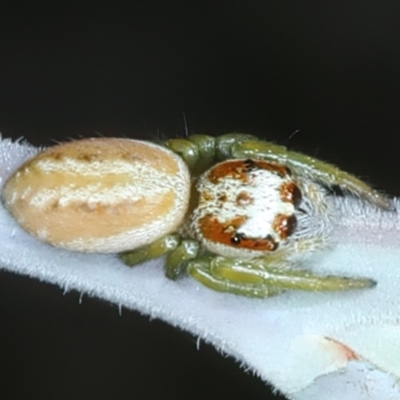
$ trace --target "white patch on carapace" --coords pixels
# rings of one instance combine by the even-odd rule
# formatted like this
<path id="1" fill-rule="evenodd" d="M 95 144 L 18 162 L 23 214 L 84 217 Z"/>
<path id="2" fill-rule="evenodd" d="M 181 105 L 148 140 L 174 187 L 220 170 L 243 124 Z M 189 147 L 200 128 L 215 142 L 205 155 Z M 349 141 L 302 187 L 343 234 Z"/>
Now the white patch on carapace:
<path id="1" fill-rule="evenodd" d="M 293 182 L 289 174 L 284 175 L 267 169 L 256 168 L 246 171 L 246 179 L 228 174 L 215 180 L 210 178 L 212 170 L 205 173 L 199 179 L 196 187 L 199 193 L 199 200 L 198 207 L 194 210 L 189 228 L 192 234 L 205 245 L 207 249 L 225 256 L 243 256 L 243 251 L 250 251 L 239 248 L 235 248 L 234 243 L 230 246 L 215 243 L 209 238 L 204 237 L 201 227 L 201 220 L 207 216 L 216 218 L 220 224 L 224 225 L 234 233 L 250 239 L 261 239 L 270 238 L 277 243 L 282 242 L 282 237 L 275 227 L 278 216 L 292 216 L 296 210 L 292 201 L 282 201 L 282 187 Z M 239 220 L 244 221 L 235 229 L 229 226 L 230 222 Z"/>

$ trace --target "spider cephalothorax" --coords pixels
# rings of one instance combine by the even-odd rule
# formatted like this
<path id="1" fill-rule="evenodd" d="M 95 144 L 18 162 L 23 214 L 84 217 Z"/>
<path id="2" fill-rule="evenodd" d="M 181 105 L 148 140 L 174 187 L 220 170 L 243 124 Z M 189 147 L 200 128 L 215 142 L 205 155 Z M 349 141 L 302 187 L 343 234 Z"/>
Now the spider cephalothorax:
<path id="1" fill-rule="evenodd" d="M 345 195 L 349 194 L 388 212 L 392 209 L 390 200 L 357 178 L 321 161 L 247 135 L 230 133 L 216 138 L 205 135 L 194 135 L 184 139 L 171 139 L 162 146 L 151 143 L 126 139 L 98 138 L 65 143 L 46 150 L 22 166 L 5 184 L 2 194 L 3 203 L 19 223 L 34 236 L 53 245 L 73 250 L 89 252 L 124 252 L 119 255 L 127 265 L 134 265 L 166 254 L 166 274 L 171 280 L 188 273 L 203 284 L 215 290 L 255 297 L 266 297 L 287 289 L 310 290 L 340 290 L 371 287 L 374 283 L 371 279 L 321 276 L 304 269 L 303 261 L 314 252 L 331 246 L 330 235 L 337 209 L 333 200 L 336 189 Z"/>
<path id="2" fill-rule="evenodd" d="M 301 192 L 291 176 L 289 169 L 266 161 L 249 159 L 243 160 L 237 159 L 225 161 L 214 166 L 202 175 L 196 184 L 199 199 L 197 206 L 189 217 L 188 234 L 201 242 L 206 250 L 229 257 L 253 258 L 276 250 L 294 232 L 297 222 L 295 211 L 301 200 Z"/>

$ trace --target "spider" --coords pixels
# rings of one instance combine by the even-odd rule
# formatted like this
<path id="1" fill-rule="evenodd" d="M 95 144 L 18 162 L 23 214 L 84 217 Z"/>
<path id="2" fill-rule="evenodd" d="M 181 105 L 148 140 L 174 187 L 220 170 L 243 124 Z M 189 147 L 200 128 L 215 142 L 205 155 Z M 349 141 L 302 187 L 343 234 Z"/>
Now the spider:
<path id="1" fill-rule="evenodd" d="M 215 137 L 198 134 L 182 139 L 170 139 L 162 145 L 128 139 L 96 138 L 74 141 L 49 148 L 24 164 L 5 184 L 2 194 L 3 203 L 24 229 L 41 240 L 73 251 L 117 253 L 126 265 L 133 266 L 166 254 L 165 272 L 167 277 L 174 280 L 187 273 L 206 286 L 217 291 L 252 297 L 268 297 L 290 289 L 317 291 L 343 290 L 372 287 L 375 283 L 372 279 L 319 275 L 303 268 L 309 256 L 331 246 L 331 230 L 336 218 L 335 193 L 350 194 L 385 210 L 391 210 L 390 200 L 357 178 L 329 164 L 246 134 L 233 133 Z"/>
<path id="2" fill-rule="evenodd" d="M 189 209 L 179 230 L 141 248 L 120 255 L 127 265 L 134 265 L 166 254 L 166 277 L 176 279 L 186 271 L 205 286 L 218 291 L 253 297 L 267 297 L 288 289 L 316 291 L 344 290 L 374 286 L 375 282 L 369 279 L 317 275 L 301 268 L 308 255 L 329 246 L 329 239 L 332 223 L 335 219 L 335 210 L 327 193 L 338 192 L 353 195 L 387 211 L 391 209 L 390 200 L 357 178 L 329 164 L 300 153 L 289 151 L 284 147 L 260 140 L 252 135 L 234 133 L 215 137 L 199 134 L 190 136 L 185 139 L 171 139 L 164 144 L 183 158 L 191 171 L 193 184 Z"/>

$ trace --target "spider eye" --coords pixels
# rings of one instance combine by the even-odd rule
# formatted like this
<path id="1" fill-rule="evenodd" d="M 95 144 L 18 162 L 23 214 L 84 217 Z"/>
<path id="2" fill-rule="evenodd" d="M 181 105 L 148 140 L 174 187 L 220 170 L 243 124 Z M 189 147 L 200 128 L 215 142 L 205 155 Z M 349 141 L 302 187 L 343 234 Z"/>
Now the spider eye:
<path id="1" fill-rule="evenodd" d="M 248 172 L 257 168 L 257 165 L 255 161 L 251 159 L 246 159 L 244 162 L 246 171 Z"/>
<path id="2" fill-rule="evenodd" d="M 297 207 L 300 203 L 302 198 L 302 194 L 300 190 L 296 185 L 294 190 L 293 193 L 293 198 L 292 196 L 294 206 Z"/>
<path id="3" fill-rule="evenodd" d="M 296 183 L 292 181 L 288 181 L 281 185 L 280 189 L 280 193 L 282 201 L 291 203 L 297 208 L 300 203 L 302 198 L 302 194 Z"/>
<path id="4" fill-rule="evenodd" d="M 289 216 L 285 215 L 278 215 L 275 220 L 274 225 L 274 229 L 278 232 L 281 239 L 285 239 L 289 236 L 292 235 L 297 225 L 297 220 L 296 216 L 292 214 L 292 215 Z"/>
<path id="5" fill-rule="evenodd" d="M 244 237 L 242 235 L 237 233 L 238 234 L 236 234 L 231 238 L 231 242 L 236 245 L 241 243 L 240 242 L 242 241 L 242 237 Z"/>

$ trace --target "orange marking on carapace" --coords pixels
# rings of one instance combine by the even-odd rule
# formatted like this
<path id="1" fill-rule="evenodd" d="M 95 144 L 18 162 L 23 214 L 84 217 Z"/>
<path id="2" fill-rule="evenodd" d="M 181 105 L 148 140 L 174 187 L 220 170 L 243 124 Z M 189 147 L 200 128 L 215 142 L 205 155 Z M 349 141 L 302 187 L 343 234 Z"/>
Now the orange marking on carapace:
<path id="1" fill-rule="evenodd" d="M 282 201 L 292 203 L 295 207 L 299 205 L 300 201 L 301 201 L 302 195 L 300 190 L 294 182 L 288 182 L 283 184 L 280 188 L 280 193 Z"/>
<path id="2" fill-rule="evenodd" d="M 293 215 L 287 216 L 289 215 L 278 214 L 275 218 L 273 226 L 274 230 L 278 233 L 281 239 L 285 239 L 292 234 L 297 225 L 297 220 L 295 216 Z"/>
<path id="3" fill-rule="evenodd" d="M 237 231 L 246 220 L 246 217 L 242 216 L 236 218 L 226 223 L 222 223 L 215 217 L 210 214 L 208 214 L 199 220 L 199 225 L 203 235 L 207 239 L 213 242 L 218 243 L 237 248 L 243 248 L 251 250 L 266 251 L 275 251 L 278 245 L 273 238 L 250 238 L 241 236 L 236 243 L 234 241 L 237 236 Z"/>
<path id="4" fill-rule="evenodd" d="M 227 202 L 228 198 L 228 197 L 227 193 L 220 193 L 217 199 L 218 201 L 223 203 Z"/>
<path id="5" fill-rule="evenodd" d="M 239 193 L 236 198 L 236 203 L 240 206 L 245 206 L 250 204 L 254 201 L 253 197 L 247 192 L 243 191 Z"/>
<path id="6" fill-rule="evenodd" d="M 209 171 L 208 178 L 212 183 L 218 183 L 222 178 L 230 177 L 241 180 L 244 182 L 248 182 L 250 178 L 250 172 L 256 169 L 264 169 L 273 172 L 282 177 L 290 175 L 290 170 L 286 167 L 279 164 L 275 164 L 262 160 L 237 160 L 227 160 L 216 165 Z"/>

